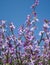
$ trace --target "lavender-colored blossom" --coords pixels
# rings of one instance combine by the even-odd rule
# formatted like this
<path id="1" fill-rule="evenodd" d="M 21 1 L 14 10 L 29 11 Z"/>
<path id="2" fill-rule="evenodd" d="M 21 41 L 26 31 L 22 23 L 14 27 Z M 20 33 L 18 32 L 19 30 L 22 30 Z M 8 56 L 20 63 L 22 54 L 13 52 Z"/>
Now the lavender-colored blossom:
<path id="1" fill-rule="evenodd" d="M 35 30 L 37 29 L 36 22 L 39 21 L 38 16 L 37 18 L 37 14 L 35 10 L 35 6 L 36 8 L 39 3 L 39 0 L 35 0 L 34 4 L 32 5 L 33 13 L 32 11 L 33 16 L 31 15 L 27 15 L 26 20 L 26 22 L 24 26 L 22 25 L 20 26 L 18 30 L 18 34 L 16 38 L 16 34 L 14 34 L 14 31 L 15 27 L 13 23 L 10 23 L 9 28 L 10 28 L 10 32 L 13 33 L 8 35 L 6 31 L 5 32 L 6 24 L 4 20 L 0 20 L 0 64 L 3 65 L 50 65 L 50 25 L 49 20 L 45 19 L 44 22 L 43 26 L 43 30 L 39 32 L 40 38 L 41 39 L 37 39 L 35 35 L 34 34 Z M 44 43 L 41 48 L 41 45 L 40 47 L 41 42 L 41 40 L 43 44 Z"/>

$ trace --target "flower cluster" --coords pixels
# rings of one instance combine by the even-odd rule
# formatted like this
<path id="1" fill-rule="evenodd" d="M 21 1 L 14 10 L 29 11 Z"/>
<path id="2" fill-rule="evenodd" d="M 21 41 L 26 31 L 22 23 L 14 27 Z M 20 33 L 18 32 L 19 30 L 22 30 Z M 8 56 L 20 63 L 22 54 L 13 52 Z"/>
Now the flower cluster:
<path id="1" fill-rule="evenodd" d="M 15 27 L 13 23 L 11 22 L 9 26 L 11 34 L 8 35 L 7 33 L 8 29 L 6 32 L 7 27 L 6 29 L 6 23 L 5 22 L 7 21 L 3 20 L 0 20 L 0 65 L 50 65 L 50 21 L 46 19 L 44 20 L 43 29 L 43 30 L 39 32 L 40 39 L 39 40 L 35 38 L 37 37 L 34 35 L 35 30 L 37 30 L 36 22 L 40 21 L 39 20 L 37 17 L 36 11 L 35 10 L 35 6 L 36 8 L 39 3 L 39 0 L 35 0 L 35 2 L 32 6 L 33 12 L 32 11 L 33 17 L 33 19 L 31 15 L 27 15 L 26 21 L 26 25 L 21 25 L 18 30 L 18 35 L 17 36 L 19 37 L 16 37 L 15 33 L 14 35 L 14 31 Z M 41 46 L 40 46 L 41 42 L 44 43 L 41 48 Z"/>

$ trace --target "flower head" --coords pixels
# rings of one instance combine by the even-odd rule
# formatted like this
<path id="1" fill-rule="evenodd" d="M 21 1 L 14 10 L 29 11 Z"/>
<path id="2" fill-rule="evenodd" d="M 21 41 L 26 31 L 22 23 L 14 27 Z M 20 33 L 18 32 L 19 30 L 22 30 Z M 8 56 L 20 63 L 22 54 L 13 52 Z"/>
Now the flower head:
<path id="1" fill-rule="evenodd" d="M 11 31 L 12 30 L 16 28 L 15 27 L 13 23 L 11 21 L 10 26 Z"/>

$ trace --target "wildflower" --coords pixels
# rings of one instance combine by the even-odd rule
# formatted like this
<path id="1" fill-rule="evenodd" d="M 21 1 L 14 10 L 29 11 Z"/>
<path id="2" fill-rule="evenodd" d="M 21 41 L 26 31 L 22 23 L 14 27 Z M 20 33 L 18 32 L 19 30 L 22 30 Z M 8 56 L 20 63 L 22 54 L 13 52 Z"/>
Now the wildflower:
<path id="1" fill-rule="evenodd" d="M 23 28 L 25 27 L 21 26 L 20 27 L 18 30 L 19 30 L 18 34 L 19 32 L 19 36 L 23 35 Z"/>
<path id="2" fill-rule="evenodd" d="M 47 35 L 50 35 L 50 31 L 49 32 L 48 30 Z"/>
<path id="3" fill-rule="evenodd" d="M 29 49 L 30 47 L 33 51 L 33 46 L 31 45 L 29 45 Z"/>
<path id="4" fill-rule="evenodd" d="M 32 20 L 30 24 L 33 24 L 35 21 L 36 20 Z"/>
<path id="5" fill-rule="evenodd" d="M 41 61 L 37 64 L 39 65 L 43 65 L 42 61 Z"/>
<path id="6" fill-rule="evenodd" d="M 14 53 L 14 48 L 12 47 L 10 48 L 9 49 L 9 53 L 12 54 Z"/>
<path id="7" fill-rule="evenodd" d="M 34 31 L 36 28 L 36 26 L 35 26 L 30 29 L 32 31 Z"/>
<path id="8" fill-rule="evenodd" d="M 34 17 L 38 16 L 37 15 L 35 11 L 33 11 L 33 12 Z"/>
<path id="9" fill-rule="evenodd" d="M 12 30 L 16 28 L 15 27 L 11 21 L 10 26 L 11 31 Z"/>
<path id="10" fill-rule="evenodd" d="M 5 20 L 1 20 L 0 23 L 0 28 L 3 29 L 7 26 L 5 24 L 6 21 Z"/>
<path id="11" fill-rule="evenodd" d="M 26 20 L 27 26 L 30 26 L 30 20 Z"/>
<path id="12" fill-rule="evenodd" d="M 48 23 L 48 20 L 46 19 L 43 21 L 46 23 Z"/>
<path id="13" fill-rule="evenodd" d="M 27 15 L 27 20 L 30 20 L 30 15 Z"/>
<path id="14" fill-rule="evenodd" d="M 8 35 L 6 31 L 5 30 L 5 21 L 3 20 L 0 21 L 0 61 L 1 59 L 0 63 L 4 62 L 3 63 L 2 65 L 50 65 L 50 61 L 49 63 L 50 59 L 50 29 L 47 28 L 50 28 L 50 26 L 48 25 L 50 25 L 49 21 L 45 19 L 44 22 L 44 26 L 43 24 L 44 31 L 40 31 L 39 34 L 41 36 L 39 41 L 35 38 L 34 34 L 34 30 L 38 27 L 34 26 L 37 25 L 34 23 L 40 20 L 38 19 L 35 11 L 36 10 L 32 9 L 34 10 L 33 13 L 34 17 L 33 20 L 32 20 L 30 15 L 27 16 L 26 24 L 25 28 L 24 26 L 20 26 L 19 30 L 18 28 L 19 32 L 18 30 L 19 35 L 17 35 L 18 37 L 15 36 L 15 34 Z M 13 30 L 15 29 L 15 25 L 14 27 L 13 23 L 10 23 L 10 27 L 9 25 L 11 31 L 9 31 L 14 33 Z M 35 2 L 32 6 L 32 8 L 35 8 L 39 3 L 39 0 L 35 0 Z M 42 41 L 40 40 L 44 41 L 41 43 L 45 43 L 44 44 L 41 49 L 41 46 L 38 44 Z"/>
<path id="15" fill-rule="evenodd" d="M 34 60 L 30 59 L 31 61 L 29 65 L 34 65 Z"/>
<path id="16" fill-rule="evenodd" d="M 44 23 L 43 27 L 46 28 L 50 28 L 50 25 L 49 27 L 48 23 Z"/>
<path id="17" fill-rule="evenodd" d="M 2 45 L 3 50 L 5 47 L 5 45 Z"/>
<path id="18" fill-rule="evenodd" d="M 39 5 L 39 0 L 35 0 L 35 4 L 36 6 Z"/>
<path id="19" fill-rule="evenodd" d="M 4 20 L 2 20 L 2 24 L 5 24 L 6 21 Z"/>
<path id="20" fill-rule="evenodd" d="M 20 39 L 17 39 L 18 42 L 21 46 L 22 42 Z"/>
<path id="21" fill-rule="evenodd" d="M 31 8 L 35 8 L 38 4 L 39 6 L 39 0 L 35 0 L 35 2 L 32 6 Z"/>
<path id="22" fill-rule="evenodd" d="M 40 37 L 44 32 L 45 31 L 40 31 L 39 34 Z"/>
<path id="23" fill-rule="evenodd" d="M 38 22 L 40 20 L 36 17 L 34 17 L 34 20 Z"/>
<path id="24" fill-rule="evenodd" d="M 44 43 L 45 41 L 45 43 L 49 44 L 49 39 L 45 39 Z"/>
<path id="25" fill-rule="evenodd" d="M 34 4 L 30 7 L 33 8 L 35 7 L 35 4 Z"/>

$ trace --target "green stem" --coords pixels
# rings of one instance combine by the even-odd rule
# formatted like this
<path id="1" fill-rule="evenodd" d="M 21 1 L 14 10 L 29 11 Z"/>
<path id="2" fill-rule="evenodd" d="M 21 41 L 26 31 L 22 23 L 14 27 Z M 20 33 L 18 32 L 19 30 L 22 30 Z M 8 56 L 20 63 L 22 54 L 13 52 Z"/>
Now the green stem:
<path id="1" fill-rule="evenodd" d="M 38 43 L 38 46 L 41 42 L 43 37 L 43 32 L 41 36 L 41 37 Z"/>

